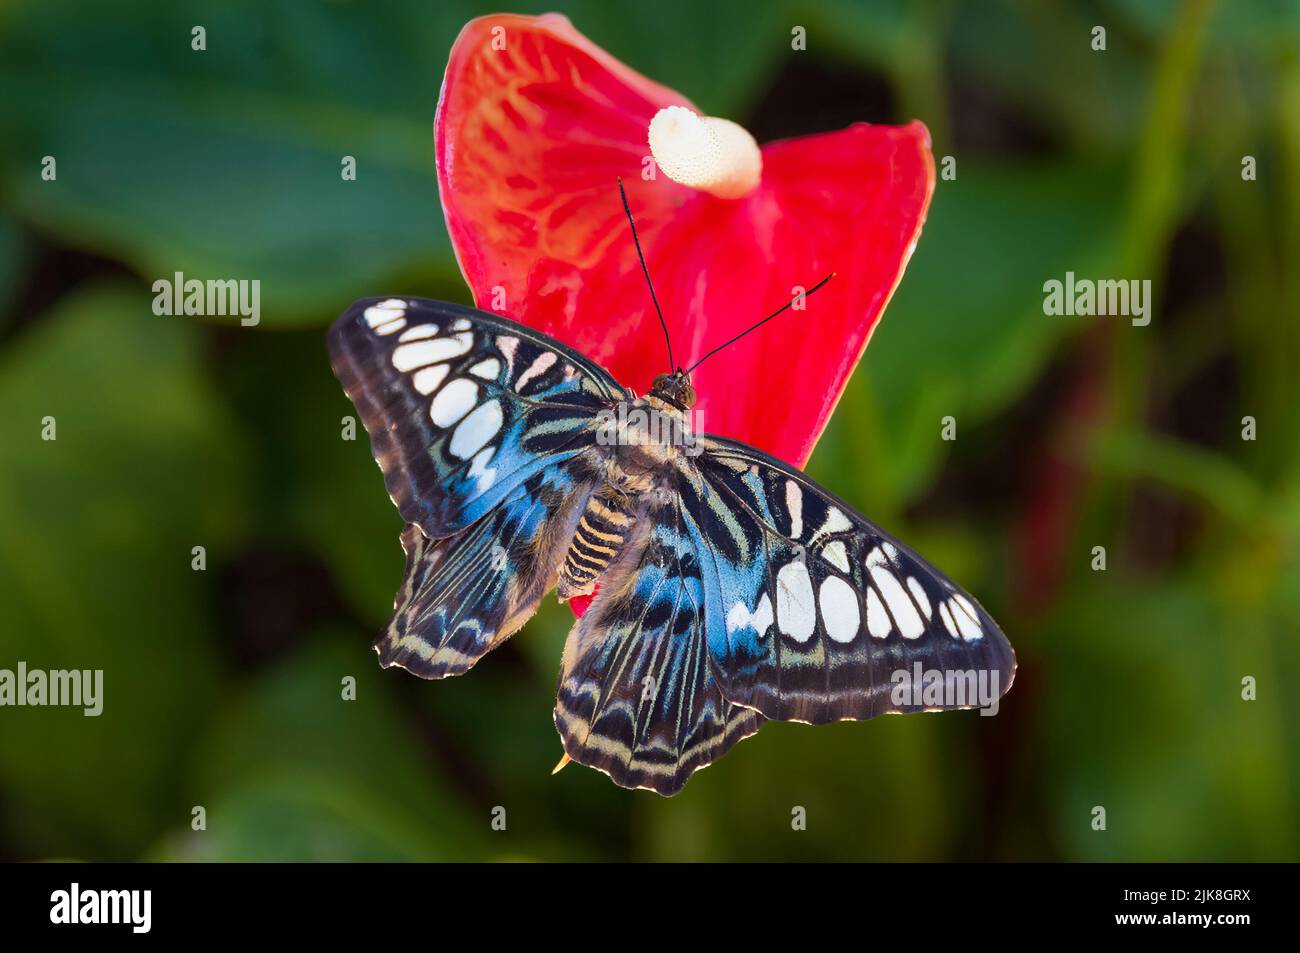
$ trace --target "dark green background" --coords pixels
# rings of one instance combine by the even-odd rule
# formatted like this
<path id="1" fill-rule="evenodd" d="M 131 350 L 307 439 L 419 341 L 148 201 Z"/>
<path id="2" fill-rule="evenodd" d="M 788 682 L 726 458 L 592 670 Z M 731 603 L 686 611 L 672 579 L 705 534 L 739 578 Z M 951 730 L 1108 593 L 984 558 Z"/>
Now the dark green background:
<path id="1" fill-rule="evenodd" d="M 1019 2 L 559 3 L 578 28 L 632 66 L 768 139 L 869 122 L 925 121 L 958 177 L 940 182 L 914 259 L 812 462 L 811 473 L 963 581 L 999 619 L 1020 655 L 1019 679 L 995 719 L 967 713 L 828 726 L 769 725 L 669 800 L 623 790 L 581 766 L 548 775 L 561 750 L 549 716 L 568 613 L 549 601 L 537 620 L 467 677 L 431 684 L 378 668 L 368 642 L 384 621 L 402 570 L 398 521 L 363 443 L 339 440 L 348 405 L 327 367 L 323 328 L 357 296 L 396 293 L 466 300 L 438 207 L 430 124 L 449 45 L 466 19 L 490 8 L 455 2 L 29 3 L 0 4 L 0 666 L 104 668 L 106 704 L 98 720 L 62 709 L 0 709 L 0 856 L 10 858 L 1295 859 L 1300 661 L 1300 330 L 1300 6 L 1292 2 Z M 150 284 L 179 270 L 192 277 L 261 279 L 262 326 L 152 315 Z M 1153 280 L 1157 306 L 1149 328 L 1113 318 L 1046 318 L 1041 285 L 1065 274 Z M 341 155 L 357 156 L 358 181 L 340 179 Z M 207 52 L 189 49 L 193 24 L 207 27 Z M 808 51 L 790 51 L 792 26 L 807 27 Z M 190 570 L 192 546 L 207 547 L 208 571 Z M 208 830 L 190 832 L 192 806 L 207 808 Z M 58 158 L 58 181 L 41 181 L 43 155 Z M 43 416 L 57 417 L 58 441 L 39 439 Z M 957 441 L 939 440 L 942 416 L 957 418 Z M 508 831 L 489 829 L 494 805 L 507 808 Z M 1242 156 L 1257 157 L 1258 181 L 1242 181 Z M 1092 26 L 1107 27 L 1107 51 L 1090 49 Z M 790 830 L 793 806 L 807 808 L 807 832 Z M 1092 546 L 1106 547 L 1108 570 L 1091 571 Z M 358 679 L 357 701 L 339 699 L 345 675 Z M 1241 700 L 1243 677 L 1258 679 L 1258 701 Z M 1257 419 L 1258 440 L 1242 441 L 1242 416 Z M 1107 831 L 1090 826 L 1096 805 L 1107 809 Z"/>

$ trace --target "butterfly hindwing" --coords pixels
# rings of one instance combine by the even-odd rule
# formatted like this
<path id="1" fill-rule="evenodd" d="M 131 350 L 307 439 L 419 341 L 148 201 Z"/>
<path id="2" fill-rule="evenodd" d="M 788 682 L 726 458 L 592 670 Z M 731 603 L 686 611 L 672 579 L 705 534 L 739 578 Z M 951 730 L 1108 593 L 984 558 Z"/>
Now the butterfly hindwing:
<path id="1" fill-rule="evenodd" d="M 685 529 L 677 498 L 642 513 L 622 559 L 608 570 L 597 597 L 571 630 L 566 645 L 554 718 L 569 758 L 605 772 L 620 786 L 648 788 L 666 796 L 678 792 L 694 772 L 722 755 L 740 740 L 756 732 L 765 719 L 758 712 L 730 703 L 721 693 L 705 642 L 704 579 L 697 549 Z"/>
<path id="2" fill-rule="evenodd" d="M 374 643 L 383 667 L 399 666 L 426 679 L 461 674 L 520 628 L 534 613 L 543 595 L 551 587 L 592 484 L 579 484 L 565 468 L 555 466 L 528 479 L 488 515 L 453 536 L 432 541 L 413 523 L 401 535 L 407 561 L 403 584 L 397 595 L 392 619 Z"/>
<path id="3" fill-rule="evenodd" d="M 737 442 L 709 437 L 701 455 L 683 462 L 683 501 L 695 541 L 712 563 L 706 570 L 710 654 L 722 692 L 731 702 L 754 708 L 770 719 L 821 723 L 844 719 L 864 719 L 891 712 L 981 706 L 1005 693 L 1015 674 L 1014 652 L 985 610 L 931 565 L 793 468 Z M 944 697 L 922 691 L 935 672 L 951 681 L 955 691 Z"/>
<path id="4" fill-rule="evenodd" d="M 360 413 L 391 496 L 404 519 L 435 540 L 459 532 L 498 506 L 523 482 L 551 466 L 565 463 L 594 444 L 594 416 L 625 393 L 604 370 L 561 344 L 518 325 L 473 308 L 422 299 L 373 298 L 358 301 L 330 328 L 329 348 L 336 375 Z"/>

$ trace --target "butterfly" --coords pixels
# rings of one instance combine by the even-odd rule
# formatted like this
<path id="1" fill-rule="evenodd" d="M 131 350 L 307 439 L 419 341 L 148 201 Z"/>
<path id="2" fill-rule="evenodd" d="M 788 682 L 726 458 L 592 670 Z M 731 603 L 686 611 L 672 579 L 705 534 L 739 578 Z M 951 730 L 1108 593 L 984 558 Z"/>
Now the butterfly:
<path id="1" fill-rule="evenodd" d="M 1015 653 L 987 611 L 934 567 L 794 467 L 733 439 L 693 432 L 690 413 L 695 397 L 688 369 L 665 373 L 640 398 L 582 353 L 505 317 L 461 305 L 417 298 L 366 298 L 355 303 L 332 325 L 327 338 L 334 371 L 360 414 L 391 498 L 407 525 L 401 537 L 407 564 L 390 621 L 374 643 L 380 662 L 432 680 L 464 673 L 523 626 L 552 588 L 562 600 L 595 595 L 566 638 L 553 717 L 568 759 L 601 770 L 620 786 L 671 794 L 769 719 L 817 724 L 903 712 L 984 706 L 996 701 L 1015 678 Z"/>

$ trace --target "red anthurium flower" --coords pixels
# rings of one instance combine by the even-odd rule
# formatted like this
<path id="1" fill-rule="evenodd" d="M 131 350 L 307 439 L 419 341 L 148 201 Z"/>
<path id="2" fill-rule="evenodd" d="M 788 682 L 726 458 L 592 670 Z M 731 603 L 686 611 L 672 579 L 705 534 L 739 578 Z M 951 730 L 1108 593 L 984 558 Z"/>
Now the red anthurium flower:
<path id="1" fill-rule="evenodd" d="M 463 29 L 451 52 L 437 113 L 435 136 L 440 193 L 451 239 L 478 307 L 506 314 L 585 352 L 639 394 L 671 367 L 616 188 L 623 179 L 679 366 L 685 367 L 832 273 L 837 276 L 814 297 L 721 353 L 694 372 L 699 429 L 739 439 L 797 465 L 805 464 L 904 269 L 924 219 L 935 179 L 927 129 L 917 121 L 900 128 L 857 124 L 841 131 L 758 146 L 735 124 L 703 118 L 684 97 L 634 72 L 586 39 L 561 15 L 496 15 L 473 20 Z"/>

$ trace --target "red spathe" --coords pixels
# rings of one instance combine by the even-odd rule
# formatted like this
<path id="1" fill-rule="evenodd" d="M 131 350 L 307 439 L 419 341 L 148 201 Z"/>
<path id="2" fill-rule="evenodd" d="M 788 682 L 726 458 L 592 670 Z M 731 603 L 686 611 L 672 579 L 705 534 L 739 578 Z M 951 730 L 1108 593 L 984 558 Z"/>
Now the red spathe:
<path id="1" fill-rule="evenodd" d="M 453 247 L 477 304 L 543 331 L 591 356 L 638 393 L 648 391 L 654 376 L 671 368 L 618 196 L 617 179 L 624 182 L 679 365 L 689 364 L 834 271 L 838 275 L 811 299 L 714 357 L 692 376 L 699 400 L 697 429 L 744 441 L 798 466 L 804 466 L 897 283 L 919 235 L 935 182 L 928 132 L 919 121 L 900 127 L 856 124 L 844 130 L 765 144 L 761 185 L 744 199 L 722 200 L 655 175 L 646 137 L 650 119 L 663 107 L 691 102 L 630 69 L 578 33 L 563 15 L 539 16 L 493 15 L 468 22 L 452 48 L 437 112 L 435 138 L 440 195 Z"/>

